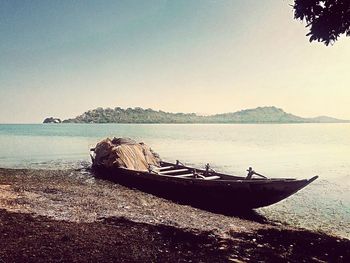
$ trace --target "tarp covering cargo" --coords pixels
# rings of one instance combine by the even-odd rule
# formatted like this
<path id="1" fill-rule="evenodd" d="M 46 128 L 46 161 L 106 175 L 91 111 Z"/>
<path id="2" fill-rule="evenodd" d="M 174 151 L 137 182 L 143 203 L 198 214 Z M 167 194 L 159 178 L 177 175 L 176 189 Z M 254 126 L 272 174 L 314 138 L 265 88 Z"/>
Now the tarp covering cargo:
<path id="1" fill-rule="evenodd" d="M 132 139 L 126 138 L 116 138 L 110 139 L 108 138 L 103 140 L 97 144 L 94 150 L 95 155 L 93 165 L 102 166 L 108 168 L 116 167 L 121 168 L 126 168 L 134 170 L 144 171 L 148 171 L 150 165 L 156 166 L 160 166 L 160 160 L 159 155 L 152 151 L 150 147 L 143 143 L 138 143 Z"/>

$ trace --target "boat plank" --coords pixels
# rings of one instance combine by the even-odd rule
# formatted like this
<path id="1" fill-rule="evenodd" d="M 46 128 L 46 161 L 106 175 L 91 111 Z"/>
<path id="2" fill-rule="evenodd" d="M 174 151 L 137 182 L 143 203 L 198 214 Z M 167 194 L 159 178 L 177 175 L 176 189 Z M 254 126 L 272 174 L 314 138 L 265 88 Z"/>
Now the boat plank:
<path id="1" fill-rule="evenodd" d="M 209 177 L 204 177 L 205 180 L 214 180 L 222 178 L 219 176 L 207 176 Z"/>
<path id="2" fill-rule="evenodd" d="M 176 175 L 175 175 L 171 177 L 181 178 L 190 177 L 195 175 L 191 173 L 188 174 Z"/>
<path id="3" fill-rule="evenodd" d="M 190 170 L 187 169 L 179 169 L 175 170 L 171 170 L 162 172 L 159 172 L 159 174 L 169 174 L 181 172 L 186 172 Z"/>

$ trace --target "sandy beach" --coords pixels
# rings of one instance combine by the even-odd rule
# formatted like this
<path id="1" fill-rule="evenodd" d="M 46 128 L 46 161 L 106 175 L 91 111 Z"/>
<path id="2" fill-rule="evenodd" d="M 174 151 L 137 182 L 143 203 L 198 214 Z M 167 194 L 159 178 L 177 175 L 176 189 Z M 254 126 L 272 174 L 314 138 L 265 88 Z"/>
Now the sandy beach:
<path id="1" fill-rule="evenodd" d="M 73 262 L 89 261 L 112 262 L 118 261 L 129 262 L 228 262 L 253 261 L 330 262 L 348 262 L 350 258 L 350 240 L 269 222 L 265 218 L 251 216 L 239 217 L 218 214 L 179 204 L 110 182 L 94 178 L 87 170 L 44 170 L 0 169 L 0 231 L 2 235 L 0 246 L 0 259 L 5 262 L 32 261 Z"/>

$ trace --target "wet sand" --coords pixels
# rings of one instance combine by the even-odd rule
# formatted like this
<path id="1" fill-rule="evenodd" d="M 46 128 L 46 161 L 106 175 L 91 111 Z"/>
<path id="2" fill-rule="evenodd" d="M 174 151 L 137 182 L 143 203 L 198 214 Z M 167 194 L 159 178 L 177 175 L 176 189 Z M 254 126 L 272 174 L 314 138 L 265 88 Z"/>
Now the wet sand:
<path id="1" fill-rule="evenodd" d="M 0 243 L 0 262 L 36 261 L 74 262 L 90 261 L 113 262 L 119 261 L 128 262 L 177 262 L 181 261 L 188 262 L 266 261 L 319 262 L 350 262 L 350 240 L 281 225 L 272 224 L 260 218 L 250 220 L 218 214 L 179 204 L 110 182 L 94 178 L 87 171 L 61 170 L 34 170 L 0 169 L 0 232 L 2 237 Z"/>

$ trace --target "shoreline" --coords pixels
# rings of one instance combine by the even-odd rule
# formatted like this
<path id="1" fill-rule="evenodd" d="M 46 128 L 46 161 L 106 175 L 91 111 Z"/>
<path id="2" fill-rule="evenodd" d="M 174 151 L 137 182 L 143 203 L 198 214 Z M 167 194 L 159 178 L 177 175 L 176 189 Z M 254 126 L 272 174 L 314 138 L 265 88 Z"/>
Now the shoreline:
<path id="1" fill-rule="evenodd" d="M 288 260 L 296 262 L 301 260 L 314 261 L 332 261 L 345 262 L 350 260 L 350 240 L 343 238 L 282 225 L 274 225 L 268 222 L 259 222 L 218 214 L 179 204 L 132 189 L 94 178 L 86 172 L 71 170 L 46 170 L 8 169 L 0 168 L 0 227 L 7 237 L 0 245 L 0 260 L 9 261 L 20 259 L 27 261 L 49 258 L 53 261 L 59 261 L 57 256 L 61 256 L 64 260 L 75 260 L 82 261 L 92 259 L 109 262 L 117 259 L 127 261 L 140 261 L 140 256 L 149 261 L 156 261 L 163 258 L 165 262 L 196 259 L 208 262 L 217 258 L 216 262 L 257 260 L 278 261 Z M 21 235 L 21 244 L 18 248 L 12 244 L 17 240 L 16 234 L 19 230 L 24 231 Z M 87 236 L 83 241 L 79 235 L 81 231 Z M 91 255 L 91 246 L 95 246 L 97 250 Z M 45 231 L 45 224 L 50 226 L 50 231 Z M 54 254 L 49 253 L 53 248 L 57 248 Z M 66 248 L 77 247 L 74 251 Z M 44 246 L 46 241 L 52 244 Z M 9 258 L 10 254 L 17 258 Z M 134 253 L 125 253 L 130 250 Z M 64 236 L 64 231 L 68 236 Z"/>
<path id="2" fill-rule="evenodd" d="M 321 124 L 319 125 L 326 124 L 350 124 L 350 121 L 346 122 L 105 122 L 107 123 L 101 122 L 95 122 L 91 123 L 85 122 L 72 122 L 50 123 L 35 122 L 31 123 L 0 123 L 0 125 L 40 125 L 47 126 L 82 125 L 188 125 L 192 124 L 201 125 L 231 125 L 229 124 L 238 125 L 242 124 L 245 125 L 256 125 L 254 124 L 261 125 L 276 125 L 281 124 L 285 125 L 292 124 Z"/>

